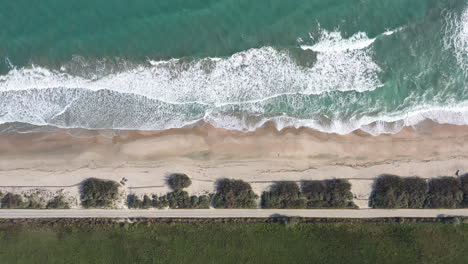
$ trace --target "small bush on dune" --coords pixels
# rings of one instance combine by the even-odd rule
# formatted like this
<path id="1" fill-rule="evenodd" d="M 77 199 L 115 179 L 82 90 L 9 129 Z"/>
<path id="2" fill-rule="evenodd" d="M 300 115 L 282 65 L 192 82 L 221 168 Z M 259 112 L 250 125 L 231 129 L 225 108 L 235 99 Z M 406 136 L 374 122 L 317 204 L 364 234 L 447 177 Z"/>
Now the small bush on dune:
<path id="1" fill-rule="evenodd" d="M 463 193 L 463 199 L 461 203 L 461 207 L 466 208 L 468 208 L 468 172 L 460 177 L 461 188 Z"/>
<path id="2" fill-rule="evenodd" d="M 143 204 L 143 202 L 137 195 L 131 194 L 127 196 L 127 204 L 129 208 L 142 208 Z"/>
<path id="3" fill-rule="evenodd" d="M 258 197 L 253 191 L 251 185 L 241 180 L 227 179 L 223 179 L 218 182 L 217 186 L 217 190 L 215 195 L 213 199 L 213 204 L 215 208 L 256 208 L 256 200 Z"/>
<path id="4" fill-rule="evenodd" d="M 26 208 L 27 204 L 23 201 L 23 199 L 21 195 L 10 193 L 8 193 L 4 195 L 1 200 L 1 208 L 11 209 L 15 209 Z"/>
<path id="5" fill-rule="evenodd" d="M 168 203 L 168 207 L 177 209 L 178 208 L 182 209 L 183 208 L 190 208 L 190 198 L 187 192 L 179 190 L 180 191 L 169 192 L 171 193 L 166 194 L 166 198 Z"/>
<path id="6" fill-rule="evenodd" d="M 330 193 L 330 197 L 327 204 L 331 208 L 358 208 L 353 202 L 353 196 L 351 192 L 351 185 L 348 180 L 336 179 L 331 180 L 325 180 L 328 192 Z"/>
<path id="7" fill-rule="evenodd" d="M 142 204 L 142 208 L 147 209 L 147 208 L 151 208 L 152 206 L 152 200 L 148 195 L 144 195 Z"/>
<path id="8" fill-rule="evenodd" d="M 302 182 L 302 191 L 305 196 L 307 199 L 307 207 L 312 208 L 328 207 L 327 206 L 327 202 L 325 202 L 329 199 L 329 195 L 327 191 L 327 187 L 325 181 L 318 180 L 315 180 L 311 181 L 306 181 Z"/>
<path id="9" fill-rule="evenodd" d="M 176 173 L 170 175 L 167 181 L 168 185 L 175 191 L 181 190 L 190 186 L 192 182 L 191 181 L 189 177 L 185 174 L 180 173 Z"/>
<path id="10" fill-rule="evenodd" d="M 404 208 L 424 208 L 424 204 L 427 196 L 428 189 L 428 185 L 425 179 L 417 177 L 408 177 L 403 179 L 403 187 L 407 197 L 407 201 Z"/>
<path id="11" fill-rule="evenodd" d="M 198 199 L 192 199 L 191 204 L 191 208 L 203 209 L 207 209 L 210 207 L 212 195 L 201 195 L 196 198 Z M 195 197 L 197 196 L 193 196 L 191 197 Z"/>
<path id="12" fill-rule="evenodd" d="M 66 202 L 64 197 L 62 195 L 58 195 L 53 198 L 54 199 L 49 200 L 46 206 L 47 209 L 69 209 L 70 207 L 68 203 L 69 202 Z"/>
<path id="13" fill-rule="evenodd" d="M 460 179 L 452 177 L 443 177 L 431 179 L 428 184 L 425 179 L 414 177 L 409 177 L 405 178 L 393 175 L 384 175 L 376 179 L 373 194 L 371 197 L 371 206 L 374 208 L 454 208 L 463 207 L 464 199 L 464 183 L 468 181 L 463 175 Z"/>
<path id="14" fill-rule="evenodd" d="M 424 208 L 425 200 L 427 199 L 428 185 L 425 179 L 417 177 L 402 177 L 394 175 L 383 175 L 375 180 L 375 185 L 371 199 L 371 206 L 374 208 Z"/>
<path id="15" fill-rule="evenodd" d="M 99 208 L 112 207 L 119 196 L 119 186 L 117 182 L 110 180 L 105 180 L 92 178 L 85 181 L 82 186 L 82 203 L 83 207 L 87 208 L 94 207 Z"/>
<path id="16" fill-rule="evenodd" d="M 371 198 L 371 207 L 376 208 L 405 208 L 405 204 L 407 204 L 407 194 L 403 190 L 403 182 L 401 177 L 394 175 L 382 175 L 375 180 L 373 194 Z"/>
<path id="17" fill-rule="evenodd" d="M 143 200 L 140 199 L 137 195 L 131 194 L 127 196 L 127 204 L 129 208 L 147 209 L 153 207 L 153 201 L 148 195 L 144 195 Z"/>
<path id="18" fill-rule="evenodd" d="M 302 184 L 302 191 L 304 195 L 307 199 L 307 208 L 354 208 L 358 207 L 353 203 L 353 196 L 351 192 L 351 184 L 347 180 L 337 179 L 327 180 L 305 181 Z"/>
<path id="19" fill-rule="evenodd" d="M 455 208 L 460 207 L 464 196 L 460 180 L 456 178 L 452 177 L 441 177 L 429 180 L 429 190 L 425 205 L 426 208 Z"/>
<path id="20" fill-rule="evenodd" d="M 263 192 L 261 204 L 262 208 L 305 208 L 307 204 L 305 197 L 301 194 L 300 189 L 297 183 L 291 182 L 279 182 L 272 185 L 271 191 L 267 192 Z"/>

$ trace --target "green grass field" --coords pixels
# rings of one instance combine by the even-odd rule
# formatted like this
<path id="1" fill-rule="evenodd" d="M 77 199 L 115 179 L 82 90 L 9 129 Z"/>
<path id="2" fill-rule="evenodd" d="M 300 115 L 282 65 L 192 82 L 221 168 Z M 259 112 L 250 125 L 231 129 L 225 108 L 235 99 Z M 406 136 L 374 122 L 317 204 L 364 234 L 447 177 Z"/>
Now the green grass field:
<path id="1" fill-rule="evenodd" d="M 162 223 L 121 225 L 117 224 L 58 224 L 15 224 L 4 222 L 0 224 L 0 263 L 152 263 L 338 263 L 452 263 L 468 263 L 468 224 L 420 223 L 300 223 L 293 225 L 286 225 L 278 223 Z"/>

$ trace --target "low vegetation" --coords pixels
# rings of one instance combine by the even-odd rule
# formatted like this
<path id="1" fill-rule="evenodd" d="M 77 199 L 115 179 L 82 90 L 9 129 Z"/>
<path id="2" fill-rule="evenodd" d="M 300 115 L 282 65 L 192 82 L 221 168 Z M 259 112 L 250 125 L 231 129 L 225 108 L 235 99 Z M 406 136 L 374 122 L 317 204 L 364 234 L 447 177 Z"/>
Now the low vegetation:
<path id="1" fill-rule="evenodd" d="M 68 203 L 65 200 L 63 196 L 59 195 L 55 197 L 48 201 L 44 200 L 40 198 L 36 195 L 32 194 L 25 196 L 19 194 L 9 193 L 4 194 L 0 193 L 0 208 L 5 209 L 45 209 L 43 208 L 52 209 L 66 209 L 70 208 Z"/>
<path id="2" fill-rule="evenodd" d="M 192 182 L 191 181 L 189 177 L 185 174 L 181 173 L 175 173 L 173 174 L 172 174 L 168 177 L 167 182 L 170 188 L 171 188 L 175 191 L 183 190 L 184 189 L 190 186 Z"/>
<path id="3" fill-rule="evenodd" d="M 119 197 L 119 185 L 117 182 L 110 180 L 106 180 L 91 178 L 85 181 L 82 186 L 82 206 L 86 208 L 105 208 L 114 207 L 115 203 Z"/>
<path id="4" fill-rule="evenodd" d="M 325 180 L 303 181 L 302 184 L 302 192 L 297 183 L 291 182 L 279 182 L 273 184 L 270 191 L 262 193 L 262 208 L 287 208 L 291 209 L 310 208 L 354 208 L 358 207 L 353 202 L 353 197 L 351 191 L 351 185 L 347 180 L 336 179 L 332 180 Z"/>
<path id="5" fill-rule="evenodd" d="M 374 208 L 424 208 L 427 195 L 428 188 L 426 180 L 416 177 L 402 177 L 394 175 L 382 175 L 375 181 L 373 194 L 371 197 L 371 206 Z"/>
<path id="6" fill-rule="evenodd" d="M 443 177 L 435 178 L 428 180 L 417 177 L 404 177 L 386 174 L 375 179 L 372 193 L 369 200 L 370 207 L 376 208 L 468 208 L 468 173 L 458 177 Z M 152 195 L 145 195 L 141 197 L 134 194 L 127 195 L 127 204 L 129 208 L 146 209 L 150 208 L 193 209 L 206 209 L 212 206 L 216 208 L 257 208 L 257 201 L 259 197 L 254 193 L 250 184 L 242 180 L 228 179 L 222 179 L 217 182 L 216 194 L 198 195 L 190 195 L 184 189 L 190 186 L 192 181 L 186 174 L 176 173 L 168 177 L 167 184 L 174 190 L 162 196 Z M 294 182 L 279 182 L 273 183 L 269 190 L 262 193 L 259 208 L 298 209 L 327 208 L 357 208 L 353 201 L 353 196 L 351 192 L 351 185 L 348 180 L 338 179 L 324 180 L 303 181 L 300 186 Z M 81 200 L 83 208 L 113 208 L 120 197 L 119 185 L 116 181 L 91 178 L 83 182 L 81 190 Z M 10 193 L 4 194 L 0 192 L 0 208 L 7 209 L 67 209 L 71 207 L 63 195 L 58 195 L 49 200 L 44 200 L 40 194 L 36 193 L 25 195 Z"/>
<path id="7" fill-rule="evenodd" d="M 4 195 L 3 196 L 0 201 L 1 203 L 1 208 L 4 209 L 18 209 L 27 208 L 27 205 L 23 200 L 22 196 L 18 194 L 8 193 Z"/>
<path id="8" fill-rule="evenodd" d="M 253 191 L 249 183 L 245 182 L 241 180 L 227 179 L 222 179 L 218 181 L 216 193 L 213 199 L 213 204 L 215 208 L 256 208 L 257 206 L 256 201 L 258 197 Z"/>
<path id="9" fill-rule="evenodd" d="M 466 208 L 468 208 L 468 173 L 463 175 L 460 178 L 461 188 L 463 192 L 463 199 L 461 203 L 461 207 Z"/>
<path id="10" fill-rule="evenodd" d="M 294 209 L 307 208 L 307 201 L 304 196 L 301 192 L 299 187 L 297 183 L 293 182 L 278 182 L 271 185 L 271 190 L 267 192 L 263 192 L 262 196 L 261 205 L 262 208 L 277 208 L 284 209 L 289 208 Z"/>
<path id="11" fill-rule="evenodd" d="M 307 200 L 307 208 L 358 208 L 353 202 L 353 196 L 351 192 L 351 184 L 347 180 L 339 179 L 334 179 L 332 180 L 328 180 L 304 181 L 302 184 L 302 191 Z"/>
<path id="12" fill-rule="evenodd" d="M 188 219 L 156 219 L 149 221 L 130 223 L 117 223 L 109 219 L 76 219 L 28 220 L 24 224 L 12 223 L 11 220 L 0 221 L 0 263 L 201 263 L 405 263 L 424 263 L 429 264 L 452 263 L 467 263 L 468 233 L 468 224 L 454 224 L 435 222 L 419 222 L 387 223 L 382 219 L 367 222 L 357 219 L 347 219 L 347 222 L 317 222 L 310 224 L 296 218 L 276 222 L 272 219 L 264 218 L 260 224 L 257 219 L 198 219 L 193 223 Z"/>
<path id="13" fill-rule="evenodd" d="M 461 207 L 461 203 L 463 199 L 463 192 L 461 188 L 461 184 L 459 179 L 452 177 L 442 177 L 429 180 L 429 189 L 427 195 L 425 206 L 427 208 L 456 208 Z"/>
<path id="14" fill-rule="evenodd" d="M 47 203 L 46 208 L 49 209 L 69 209 L 70 207 L 69 203 L 65 200 L 64 196 L 60 195 L 57 195 Z"/>
<path id="15" fill-rule="evenodd" d="M 424 179 L 417 177 L 402 177 L 394 175 L 383 175 L 375 180 L 373 193 L 370 198 L 370 205 L 374 208 L 453 208 L 468 207 L 468 204 L 465 204 L 465 199 L 468 195 L 468 177 L 465 175 L 459 178 L 451 177 L 442 177 L 430 179 L 428 182 Z"/>
<path id="16" fill-rule="evenodd" d="M 142 200 L 136 195 L 132 194 L 128 196 L 127 203 L 129 208 L 147 209 L 150 208 L 159 208 L 159 209 L 168 207 L 172 209 L 206 209 L 210 208 L 211 196 L 209 195 L 191 196 L 190 197 L 186 191 L 174 191 L 162 196 L 153 195 L 151 199 L 148 195 L 144 195 Z"/>
<path id="17" fill-rule="evenodd" d="M 172 209 L 207 209 L 210 207 L 211 197 L 210 195 L 193 196 L 189 196 L 188 192 L 183 190 L 191 185 L 191 179 L 185 174 L 178 174 L 171 174 L 168 179 L 168 184 L 174 191 L 162 196 L 153 195 L 151 199 L 148 195 L 144 195 L 143 200 L 142 200 L 137 196 L 133 194 L 129 195 L 127 199 L 128 208 L 137 208 L 141 209 L 154 208 L 164 208 L 168 207 Z"/>

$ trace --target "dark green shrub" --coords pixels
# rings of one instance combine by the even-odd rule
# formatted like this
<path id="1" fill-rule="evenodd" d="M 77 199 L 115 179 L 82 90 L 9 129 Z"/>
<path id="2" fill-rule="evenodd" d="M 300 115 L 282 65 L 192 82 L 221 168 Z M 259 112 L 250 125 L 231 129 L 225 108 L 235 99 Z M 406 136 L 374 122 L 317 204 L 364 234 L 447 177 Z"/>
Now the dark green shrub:
<path id="1" fill-rule="evenodd" d="M 62 195 L 58 195 L 53 198 L 54 199 L 49 200 L 46 206 L 47 209 L 69 209 L 70 207 L 68 203 L 69 202 L 66 202 L 64 197 Z"/>
<path id="2" fill-rule="evenodd" d="M 307 199 L 307 207 L 310 208 L 315 208 L 328 207 L 327 204 L 327 200 L 330 200 L 329 195 L 325 181 L 319 180 L 315 180 L 311 181 L 306 181 L 302 182 L 302 191 L 305 196 Z"/>
<path id="3" fill-rule="evenodd" d="M 190 186 L 191 185 L 191 181 L 189 177 L 185 174 L 180 173 L 176 173 L 170 175 L 167 181 L 168 185 L 174 190 L 176 191 L 181 190 Z"/>
<path id="4" fill-rule="evenodd" d="M 373 193 L 371 197 L 370 202 L 371 207 L 376 208 L 406 208 L 408 201 L 407 193 L 403 189 L 403 179 L 399 176 L 385 174 L 387 175 L 382 175 L 375 180 Z"/>
<path id="5" fill-rule="evenodd" d="M 378 178 L 375 181 L 373 193 L 370 200 L 371 207 L 376 208 L 424 208 L 424 203 L 427 198 L 428 186 L 426 180 L 418 177 L 402 177 L 394 175 L 383 175 Z"/>
<path id="6" fill-rule="evenodd" d="M 25 208 L 30 209 L 39 209 L 43 208 L 43 205 L 38 201 L 32 198 L 29 198 L 25 203 Z"/>
<path id="7" fill-rule="evenodd" d="M 178 190 L 178 191 L 171 192 L 165 195 L 169 207 L 175 209 L 191 208 L 190 207 L 190 198 L 187 192 L 185 191 Z"/>
<path id="8" fill-rule="evenodd" d="M 21 195 L 10 193 L 6 193 L 1 200 L 1 208 L 14 209 L 26 208 L 27 204 L 25 204 Z"/>
<path id="9" fill-rule="evenodd" d="M 463 199 L 461 203 L 461 207 L 466 208 L 468 208 L 468 172 L 460 177 L 460 181 L 463 194 Z"/>
<path id="10" fill-rule="evenodd" d="M 131 194 L 127 196 L 127 202 L 128 208 L 142 208 L 143 206 L 143 202 L 137 195 Z"/>
<path id="11" fill-rule="evenodd" d="M 215 208 L 256 208 L 256 200 L 258 197 L 253 191 L 249 184 L 241 180 L 223 179 L 218 182 L 217 186 L 217 190 L 215 195 L 213 199 L 213 204 Z"/>
<path id="12" fill-rule="evenodd" d="M 152 200 L 148 195 L 144 195 L 142 204 L 142 208 L 147 209 L 152 207 Z"/>
<path id="13" fill-rule="evenodd" d="M 408 177 L 403 179 L 403 186 L 405 194 L 408 198 L 405 208 L 424 208 L 424 204 L 427 197 L 428 189 L 428 184 L 426 180 L 418 177 Z"/>
<path id="14" fill-rule="evenodd" d="M 190 199 L 190 203 L 189 208 L 196 209 L 208 209 L 210 206 L 211 200 L 211 196 L 209 195 L 202 195 L 200 196 L 191 196 Z"/>
<path id="15" fill-rule="evenodd" d="M 357 208 L 353 201 L 353 195 L 351 191 L 351 185 L 348 180 L 338 179 L 333 179 L 331 180 L 325 180 L 328 192 L 330 193 L 330 198 L 327 203 L 328 207 L 333 208 Z"/>
<path id="16" fill-rule="evenodd" d="M 99 208 L 112 207 L 119 196 L 119 187 L 118 183 L 114 181 L 91 178 L 83 182 L 82 189 L 82 203 L 83 207 L 87 208 L 94 207 Z"/>
<path id="17" fill-rule="evenodd" d="M 269 192 L 263 192 L 262 196 L 261 205 L 262 208 L 306 208 L 307 203 L 306 199 L 302 195 L 299 188 L 298 184 L 294 182 L 278 182 L 273 184 Z"/>
<path id="18" fill-rule="evenodd" d="M 144 195 L 143 200 L 140 199 L 137 195 L 131 194 L 127 196 L 127 204 L 129 208 L 133 208 L 146 209 L 153 207 L 153 202 L 151 198 L 147 195 Z"/>
<path id="19" fill-rule="evenodd" d="M 426 208 L 456 208 L 460 207 L 463 200 L 463 193 L 461 183 L 459 179 L 452 177 L 441 177 L 429 180 L 429 190 L 425 205 Z"/>
<path id="20" fill-rule="evenodd" d="M 351 184 L 347 180 L 339 179 L 334 179 L 332 180 L 326 180 L 304 181 L 302 184 L 302 191 L 307 200 L 307 208 L 354 208 L 358 207 L 353 203 L 353 196 L 351 192 Z"/>
<path id="21" fill-rule="evenodd" d="M 152 195 L 152 207 L 157 208 L 163 208 L 161 207 L 160 207 L 159 203 L 159 199 L 157 195 Z"/>
<path id="22" fill-rule="evenodd" d="M 202 196 L 198 196 L 198 203 L 192 203 L 192 208 L 202 209 L 206 209 L 210 208 L 212 195 L 200 195 Z"/>

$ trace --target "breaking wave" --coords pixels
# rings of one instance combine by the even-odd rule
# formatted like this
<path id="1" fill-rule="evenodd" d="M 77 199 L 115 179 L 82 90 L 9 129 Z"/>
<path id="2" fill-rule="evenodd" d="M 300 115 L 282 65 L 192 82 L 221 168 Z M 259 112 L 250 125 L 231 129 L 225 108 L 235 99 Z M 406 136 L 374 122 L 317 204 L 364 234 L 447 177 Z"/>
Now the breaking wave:
<path id="1" fill-rule="evenodd" d="M 50 69 L 38 66 L 10 70 L 6 75 L 0 76 L 0 124 L 20 122 L 34 125 L 67 128 L 132 130 L 157 130 L 190 126 L 203 121 L 218 127 L 235 130 L 252 131 L 271 121 L 280 129 L 287 127 L 308 127 L 324 132 L 344 134 L 360 129 L 375 135 L 382 133 L 396 133 L 406 126 L 411 126 L 428 119 L 441 123 L 463 125 L 468 124 L 468 106 L 463 102 L 453 102 L 449 108 L 437 103 L 427 104 L 416 103 L 393 110 L 382 106 L 374 91 L 386 88 L 380 77 L 382 70 L 374 58 L 372 46 L 376 40 L 385 38 L 400 30 L 385 32 L 371 39 L 365 33 L 359 32 L 348 38 L 343 38 L 340 32 L 323 31 L 315 44 L 281 49 L 266 47 L 246 50 L 225 58 L 175 59 L 164 61 L 149 61 L 145 64 L 136 64 L 125 61 L 107 63 L 102 61 L 91 62 L 79 57 L 57 69 Z M 466 32 L 459 29 L 459 35 L 451 42 L 458 51 L 466 49 Z M 377 99 L 367 99 L 359 94 L 368 94 Z M 361 106 L 357 110 L 350 106 Z M 462 58 L 467 53 L 460 52 Z"/>

